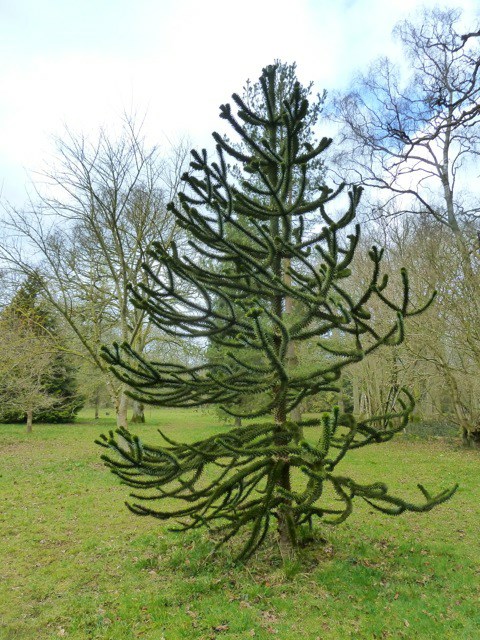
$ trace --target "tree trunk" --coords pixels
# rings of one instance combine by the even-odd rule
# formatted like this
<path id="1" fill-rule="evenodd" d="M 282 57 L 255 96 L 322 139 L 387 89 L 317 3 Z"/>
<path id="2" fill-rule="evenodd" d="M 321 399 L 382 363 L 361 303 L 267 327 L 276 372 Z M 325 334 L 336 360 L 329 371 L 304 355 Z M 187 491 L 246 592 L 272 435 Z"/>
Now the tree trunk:
<path id="1" fill-rule="evenodd" d="M 279 539 L 281 554 L 287 557 L 293 553 L 297 545 L 296 532 L 296 525 L 292 511 L 292 501 L 288 496 L 284 496 L 277 510 Z M 274 441 L 276 446 L 281 446 L 285 444 L 285 438 L 290 435 L 286 426 L 287 418 L 287 407 L 286 398 L 279 383 L 273 391 L 275 401 L 274 406 L 275 437 Z M 287 492 L 291 492 L 290 463 L 288 459 L 280 459 L 276 462 L 274 470 L 276 486 Z M 272 313 L 281 321 L 285 320 L 284 316 L 292 311 L 293 302 L 289 296 L 282 293 L 275 295 L 272 306 Z M 275 276 L 287 283 L 292 279 L 288 271 L 289 260 L 284 261 L 279 251 L 274 256 L 272 267 Z M 272 238 L 280 237 L 280 219 L 274 215 L 270 220 L 270 230 Z M 268 132 L 268 137 L 271 149 L 277 149 L 278 142 L 276 129 L 273 125 Z M 287 346 L 287 352 L 284 365 L 292 364 L 291 359 L 296 355 L 292 344 L 290 342 Z M 270 166 L 268 176 L 271 183 L 276 187 L 278 179 L 276 166 Z M 276 99 L 274 84 L 272 81 L 269 88 L 269 102 L 275 112 Z M 281 337 L 278 332 L 273 338 L 273 345 L 278 358 L 280 357 Z M 272 206 L 275 210 L 276 204 L 272 197 Z"/>
<path id="2" fill-rule="evenodd" d="M 361 383 L 358 376 L 354 376 L 352 380 L 353 409 L 353 413 L 356 417 L 360 416 L 361 412 Z"/>
<path id="3" fill-rule="evenodd" d="M 292 512 L 292 504 L 291 499 L 285 497 L 278 509 L 278 529 L 280 550 L 283 557 L 287 558 L 293 555 L 297 546 L 296 524 Z M 278 460 L 275 471 L 278 473 L 276 481 L 278 487 L 286 491 L 291 492 L 290 464 L 288 460 Z M 275 420 L 277 427 L 276 445 L 280 445 L 284 444 L 286 416 L 285 403 L 282 401 L 277 407 L 275 414 Z"/>
<path id="4" fill-rule="evenodd" d="M 128 397 L 121 390 L 115 401 L 116 419 L 118 428 L 127 428 L 128 426 L 127 414 L 128 406 Z"/>
<path id="5" fill-rule="evenodd" d="M 99 419 L 100 396 L 100 394 L 98 390 L 95 395 L 94 404 L 94 411 L 95 411 L 94 415 L 94 419 L 97 420 Z"/>
<path id="6" fill-rule="evenodd" d="M 474 420 L 471 412 L 467 412 L 462 400 L 459 387 L 455 378 L 451 371 L 445 365 L 444 371 L 450 391 L 452 397 L 454 409 L 457 421 L 457 424 L 460 428 L 463 444 L 468 447 L 480 448 L 480 425 L 473 425 Z"/>
<path id="7" fill-rule="evenodd" d="M 123 386 L 115 385 L 111 379 L 107 380 L 107 385 L 115 411 L 117 428 L 127 428 L 128 426 L 127 416 L 128 404 L 128 397 L 124 394 Z"/>
<path id="8" fill-rule="evenodd" d="M 144 404 L 135 400 L 133 401 L 131 422 L 132 424 L 145 423 Z"/>
<path id="9" fill-rule="evenodd" d="M 287 354 L 287 361 L 290 372 L 298 366 L 298 360 L 295 343 L 291 340 L 288 345 Z M 289 286 L 291 286 L 292 279 L 289 271 L 291 263 L 291 259 L 284 259 L 284 273 L 283 278 L 285 283 Z M 300 404 L 291 411 L 290 416 L 291 421 L 298 423 L 302 421 L 302 410 Z M 285 301 L 285 315 L 292 315 L 293 311 L 293 301 L 290 296 L 286 296 Z M 300 436 L 303 436 L 302 430 L 300 430 Z"/>
<path id="10" fill-rule="evenodd" d="M 296 406 L 291 413 L 291 418 L 292 422 L 298 423 L 301 422 L 302 418 L 302 410 L 301 405 Z"/>
<path id="11" fill-rule="evenodd" d="M 472 426 L 468 426 L 462 425 L 462 440 L 465 447 L 471 448 L 480 449 L 480 424 Z"/>
<path id="12" fill-rule="evenodd" d="M 26 424 L 27 430 L 26 428 L 28 434 L 32 432 L 33 422 L 33 409 L 29 408 L 26 413 L 27 420 Z"/>

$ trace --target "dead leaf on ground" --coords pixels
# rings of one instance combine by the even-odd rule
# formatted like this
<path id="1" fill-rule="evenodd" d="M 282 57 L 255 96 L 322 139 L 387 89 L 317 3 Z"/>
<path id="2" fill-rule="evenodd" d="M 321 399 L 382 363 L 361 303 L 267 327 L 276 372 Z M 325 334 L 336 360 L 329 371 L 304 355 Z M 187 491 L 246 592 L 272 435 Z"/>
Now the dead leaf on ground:
<path id="1" fill-rule="evenodd" d="M 274 613 L 270 611 L 263 611 L 261 612 L 262 618 L 263 618 L 268 621 L 275 622 L 278 620 L 278 616 Z"/>

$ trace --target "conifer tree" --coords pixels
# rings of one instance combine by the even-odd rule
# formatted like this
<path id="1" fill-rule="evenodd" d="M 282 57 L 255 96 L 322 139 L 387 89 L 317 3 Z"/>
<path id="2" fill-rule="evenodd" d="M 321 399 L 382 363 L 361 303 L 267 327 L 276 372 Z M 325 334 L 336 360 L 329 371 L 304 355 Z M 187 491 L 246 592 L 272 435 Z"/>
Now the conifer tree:
<path id="1" fill-rule="evenodd" d="M 316 144 L 315 133 L 323 108 L 327 92 L 315 94 L 312 81 L 306 86 L 299 85 L 301 98 L 308 100 L 308 106 L 299 135 L 299 145 L 305 142 Z M 298 167 L 293 167 L 290 183 L 289 203 L 297 196 L 300 186 L 304 191 L 304 199 L 324 184 L 325 170 L 322 154 L 309 162 L 308 180 L 304 184 Z M 281 104 L 291 94 L 297 81 L 296 63 L 286 63 L 276 59 L 275 64 L 276 72 L 272 79 L 276 103 Z M 248 80 L 243 88 L 241 98 L 249 110 L 263 118 L 268 117 L 261 81 L 253 82 Z M 244 122 L 243 126 L 248 136 L 252 136 L 255 142 L 259 142 L 264 133 L 257 125 Z M 212 343 L 208 353 L 210 361 L 225 360 L 225 349 Z M 296 345 L 290 340 L 287 358 L 289 366 L 297 363 Z M 248 405 L 252 409 L 259 399 L 254 393 L 246 393 L 239 403 Z M 225 138 L 238 151 L 249 152 L 242 139 L 238 140 Z M 285 301 L 285 315 L 294 313 L 293 299 L 288 296 Z M 236 164 L 232 166 L 234 177 L 242 181 L 242 168 Z M 314 215 L 304 217 L 304 225 L 315 224 L 318 217 Z M 301 420 L 301 409 L 299 405 L 290 416 L 293 420 Z M 282 137 L 287 131 L 283 128 L 279 128 L 278 133 L 280 146 L 282 143 Z M 286 279 L 288 279 L 288 259 L 285 259 L 283 267 Z M 242 226 L 250 224 L 247 216 L 240 217 Z M 254 186 L 262 187 L 261 179 L 257 176 Z M 268 199 L 257 194 L 257 200 L 263 200 L 268 207 Z M 249 357 L 245 348 L 242 353 L 244 360 Z M 251 358 L 256 359 L 255 350 L 251 350 Z M 255 228 L 250 226 L 249 231 L 255 235 Z M 255 175 L 250 173 L 250 179 L 255 181 Z M 242 310 L 237 308 L 236 313 L 242 314 Z M 234 235 L 235 230 L 227 228 Z M 221 417 L 224 411 L 218 411 Z M 235 424 L 240 424 L 238 418 Z"/>
<path id="2" fill-rule="evenodd" d="M 375 247 L 370 250 L 371 275 L 363 293 L 349 293 L 349 275 L 361 228 L 352 225 L 362 189 L 354 187 L 345 199 L 343 185 L 335 191 L 326 186 L 307 191 L 311 171 L 332 140 L 324 138 L 314 145 L 302 137 L 309 105 L 298 82 L 282 102 L 275 93 L 276 64 L 265 68 L 260 79 L 264 108 L 253 111 L 236 93 L 232 97 L 238 109 L 236 117 L 229 104 L 221 105 L 221 116 L 239 137 L 241 148 L 215 132 L 217 159 L 210 163 L 205 152 L 192 151 L 191 173 L 183 175 L 187 189 L 170 208 L 178 224 L 191 232 L 191 255 L 155 244 L 150 251 L 163 266 L 161 277 L 145 266 L 147 280 L 132 288 L 133 301 L 165 332 L 188 338 L 206 339 L 222 348 L 225 360 L 190 366 L 150 361 L 124 344 L 103 349 L 116 375 L 130 386 L 130 396 L 145 403 L 174 408 L 218 404 L 232 415 L 251 419 L 245 425 L 191 444 L 176 442 L 163 433 L 163 444 L 148 445 L 123 428 L 97 441 L 109 450 L 102 459 L 123 482 L 135 489 L 128 507 L 137 514 L 175 521 L 175 529 L 218 528 L 222 533 L 219 545 L 244 531 L 238 560 L 246 560 L 263 542 L 272 522 L 276 521 L 282 547 L 295 548 L 301 526 L 317 518 L 328 525 L 343 522 L 352 512 L 354 499 L 358 497 L 385 514 L 395 515 L 407 511 L 427 511 L 452 496 L 456 486 L 433 495 L 419 485 L 423 500 L 418 505 L 391 494 L 384 483 L 360 484 L 335 469 L 350 450 L 389 440 L 406 425 L 414 403 L 406 389 L 388 414 L 358 420 L 336 408 L 316 419 L 294 422 L 287 419 L 302 400 L 326 391 L 337 391 L 342 370 L 380 348 L 403 341 L 404 319 L 423 310 L 411 306 L 407 272 L 401 272 L 402 293 L 398 301 L 390 294 L 388 277 L 381 272 L 382 251 Z M 305 366 L 288 360 L 289 346 L 315 340 L 324 357 Z M 367 309 L 377 297 L 391 314 L 389 325 L 380 327 Z M 239 400 L 254 392 L 259 400 L 250 408 Z M 235 163 L 244 170 L 240 181 L 230 166 Z M 296 313 L 286 313 L 287 298 L 296 305 Z M 312 215 L 317 215 L 317 227 L 304 223 Z M 292 198 L 292 179 L 298 181 Z M 193 294 L 186 296 L 184 283 Z M 208 268 L 213 262 L 222 268 Z M 171 509 L 172 500 L 180 505 Z"/>
<path id="3" fill-rule="evenodd" d="M 36 422 L 65 423 L 73 421 L 77 413 L 83 405 L 83 399 L 78 392 L 75 374 L 76 370 L 63 349 L 59 335 L 57 320 L 41 298 L 41 283 L 39 274 L 33 271 L 21 285 L 9 304 L 2 313 L 3 318 L 15 319 L 19 325 L 44 341 L 45 345 L 49 344 L 49 348 L 52 354 L 49 366 L 42 377 L 42 386 L 43 392 L 49 401 L 43 408 L 36 411 L 35 416 Z M 0 419 L 5 422 L 17 423 L 25 420 L 25 408 L 14 410 L 5 408 L 6 404 L 0 412 Z"/>

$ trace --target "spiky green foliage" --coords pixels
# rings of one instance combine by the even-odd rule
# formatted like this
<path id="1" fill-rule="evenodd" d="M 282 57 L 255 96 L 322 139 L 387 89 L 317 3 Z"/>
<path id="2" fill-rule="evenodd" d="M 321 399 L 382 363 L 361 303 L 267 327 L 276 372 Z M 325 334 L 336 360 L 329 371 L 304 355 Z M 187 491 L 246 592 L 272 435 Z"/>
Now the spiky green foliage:
<path id="1" fill-rule="evenodd" d="M 342 370 L 383 346 L 402 342 L 405 318 L 423 310 L 411 307 L 407 272 L 401 271 L 401 296 L 396 300 L 388 291 L 388 277 L 381 274 L 382 250 L 371 248 L 372 271 L 362 294 L 349 292 L 350 269 L 360 234 L 359 224 L 351 228 L 362 189 L 352 188 L 339 213 L 344 185 L 334 190 L 323 185 L 316 193 L 307 188 L 310 166 L 318 166 L 318 158 L 332 141 L 324 138 L 314 146 L 301 140 L 309 105 L 297 82 L 286 100 L 279 101 L 275 89 L 276 65 L 265 68 L 260 79 L 264 103 L 262 110 L 252 111 L 237 94 L 232 97 L 239 110 L 236 118 L 229 104 L 221 106 L 221 114 L 240 138 L 241 150 L 216 133 L 217 161 L 209 163 L 206 151 L 192 153 L 191 173 L 184 176 L 188 190 L 179 196 L 180 206 L 169 205 L 179 224 L 191 233 L 191 254 L 180 254 L 174 246 L 168 251 L 156 243 L 150 252 L 164 266 L 160 276 L 145 266 L 147 281 L 132 289 L 133 300 L 162 330 L 177 336 L 207 339 L 225 352 L 224 362 L 191 366 L 149 361 L 126 344 L 105 348 L 104 354 L 117 376 L 131 387 L 130 395 L 141 402 L 178 408 L 220 403 L 230 414 L 248 418 L 271 416 L 268 422 L 245 426 L 190 445 L 166 441 L 163 446 L 146 446 L 124 429 L 98 441 L 118 455 L 103 455 L 107 465 L 127 484 L 135 488 L 135 500 L 178 499 L 185 505 L 178 509 L 157 510 L 135 502 L 129 506 L 134 513 L 178 521 L 180 529 L 217 526 L 224 530 L 223 543 L 246 527 L 249 533 L 238 559 L 247 559 L 264 539 L 273 518 L 277 520 L 281 541 L 295 547 L 300 526 L 316 517 L 334 525 L 349 516 L 356 496 L 391 516 L 407 510 L 426 511 L 450 497 L 456 488 L 432 495 L 421 486 L 424 500 L 419 506 L 392 496 L 382 482 L 366 486 L 333 472 L 350 449 L 388 440 L 405 425 L 413 405 L 407 392 L 390 414 L 362 421 L 334 410 L 319 421 L 290 423 L 287 416 L 303 400 L 325 391 L 339 392 L 338 383 Z M 289 361 L 289 345 L 314 340 L 324 355 L 306 368 Z M 382 328 L 370 314 L 369 304 L 378 297 L 392 317 Z M 231 162 L 243 167 L 245 179 L 240 181 L 232 177 Z M 259 397 L 253 410 L 240 402 L 246 393 Z M 219 470 L 213 480 L 203 472 L 207 466 Z M 340 507 L 322 494 L 329 486 Z M 296 313 L 286 313 L 287 299 Z M 314 215 L 317 227 L 305 222 Z M 300 434 L 306 428 L 307 440 Z"/>
<path id="2" fill-rule="evenodd" d="M 324 104 L 326 93 L 315 95 L 312 82 L 305 86 L 299 86 L 301 98 L 308 100 L 308 106 L 299 135 L 298 144 L 316 144 L 315 132 Z M 306 182 L 302 178 L 301 169 L 294 167 L 292 173 L 289 198 L 291 202 L 298 194 L 300 187 L 306 194 L 312 194 L 324 185 L 325 170 L 322 153 L 314 159 L 309 162 L 309 169 Z M 297 81 L 295 62 L 288 64 L 276 59 L 275 63 L 276 71 L 273 80 L 276 103 L 280 104 L 291 95 Z M 262 118 L 268 118 L 268 113 L 261 81 L 253 82 L 248 81 L 242 91 L 241 98 L 248 108 Z M 209 362 L 225 362 L 225 352 L 227 348 L 210 343 L 207 353 Z M 264 135 L 263 128 L 243 122 L 246 133 L 258 143 Z M 255 408 L 261 400 L 258 395 L 246 392 L 242 398 L 240 405 L 247 406 L 249 411 Z M 248 351 L 245 347 L 242 352 L 242 360 L 249 359 L 254 365 L 257 354 L 255 350 Z M 241 141 L 227 139 L 228 143 L 234 146 L 237 152 L 249 151 Z M 292 344 L 287 358 L 290 366 L 296 362 L 296 354 Z M 255 175 L 250 173 L 249 182 L 255 187 L 262 188 L 262 183 L 260 179 L 255 180 Z M 234 177 L 242 180 L 242 169 L 237 165 L 232 167 Z M 255 227 L 249 226 L 249 219 L 244 216 L 241 220 L 242 226 L 247 225 L 252 233 L 256 233 Z M 277 129 L 278 141 L 281 145 L 285 129 Z M 309 216 L 303 221 L 314 225 L 316 221 L 315 216 Z M 227 225 L 226 229 L 227 233 L 235 234 L 236 230 Z M 226 413 L 219 409 L 218 414 L 224 418 Z M 301 413 L 296 412 L 297 419 Z M 292 311 L 286 308 L 287 313 Z"/>

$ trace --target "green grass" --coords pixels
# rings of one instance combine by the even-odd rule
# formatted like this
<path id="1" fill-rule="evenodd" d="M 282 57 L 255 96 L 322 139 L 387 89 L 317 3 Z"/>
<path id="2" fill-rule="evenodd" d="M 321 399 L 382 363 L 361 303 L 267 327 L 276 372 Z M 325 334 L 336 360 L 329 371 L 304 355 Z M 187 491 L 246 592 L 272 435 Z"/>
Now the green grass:
<path id="1" fill-rule="evenodd" d="M 181 535 L 171 533 L 158 521 L 133 516 L 122 506 L 129 489 L 119 484 L 99 460 L 101 451 L 92 441 L 113 423 L 112 415 L 93 423 L 92 416 L 83 413 L 76 425 L 36 426 L 28 437 L 23 426 L 0 425 L 0 570 L 0 640 L 42 640 L 63 637 L 75 640 L 127 640 L 138 638 L 149 640 L 277 638 L 315 640 L 430 638 L 465 640 L 480 638 L 480 573 L 478 531 L 480 517 L 479 452 L 461 450 L 449 441 L 414 441 L 405 438 L 355 452 L 342 465 L 357 481 L 386 480 L 396 493 L 414 497 L 416 481 L 434 489 L 461 483 L 455 498 L 428 514 L 408 514 L 390 519 L 360 503 L 351 518 L 341 527 L 318 529 L 325 542 L 304 548 L 296 560 L 282 561 L 274 534 L 246 567 L 231 566 L 232 548 L 224 548 L 216 558 L 207 557 L 213 543 L 205 534 Z M 136 430 L 151 442 L 155 437 L 155 425 L 162 426 L 172 437 L 196 439 L 225 428 L 204 412 L 166 411 L 151 412 L 149 422 Z"/>

